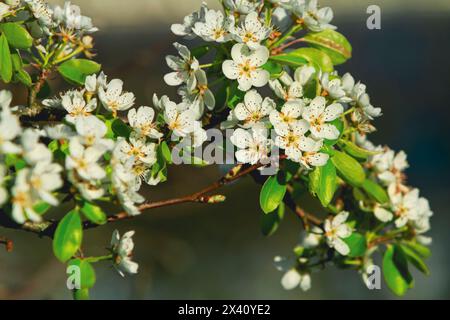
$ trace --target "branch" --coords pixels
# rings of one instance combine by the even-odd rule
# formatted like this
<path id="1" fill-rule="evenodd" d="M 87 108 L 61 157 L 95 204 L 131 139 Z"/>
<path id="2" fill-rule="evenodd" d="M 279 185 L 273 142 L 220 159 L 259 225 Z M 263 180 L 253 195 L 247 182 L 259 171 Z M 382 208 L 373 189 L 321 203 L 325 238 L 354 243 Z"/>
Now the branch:
<path id="1" fill-rule="evenodd" d="M 5 237 L 0 236 L 0 244 L 5 245 L 5 247 L 7 252 L 12 252 L 13 250 L 13 241 Z"/>
<path id="2" fill-rule="evenodd" d="M 40 73 L 37 80 L 34 84 L 29 90 L 28 101 L 28 107 L 21 110 L 16 114 L 19 116 L 24 116 L 33 117 L 37 115 L 42 111 L 43 107 L 41 104 L 37 103 L 37 96 L 41 90 L 52 71 L 51 69 L 43 69 Z"/>

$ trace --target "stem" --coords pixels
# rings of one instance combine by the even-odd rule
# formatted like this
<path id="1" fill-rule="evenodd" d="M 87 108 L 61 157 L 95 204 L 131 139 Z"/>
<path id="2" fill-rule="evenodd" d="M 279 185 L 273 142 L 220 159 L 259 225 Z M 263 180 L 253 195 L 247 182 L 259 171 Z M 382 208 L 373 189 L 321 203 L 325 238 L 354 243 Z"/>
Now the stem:
<path id="1" fill-rule="evenodd" d="M 295 33 L 299 31 L 303 28 L 302 25 L 296 24 L 283 36 L 278 40 L 269 46 L 269 49 L 275 48 L 281 45 Z"/>
<path id="2" fill-rule="evenodd" d="M 82 259 L 84 260 L 91 263 L 95 263 L 103 261 L 112 260 L 113 256 L 112 254 L 103 256 L 95 257 L 89 257 Z"/>
<path id="3" fill-rule="evenodd" d="M 272 55 L 277 55 L 279 54 L 287 48 L 297 43 L 303 42 L 304 40 L 303 38 L 299 38 L 280 46 L 273 49 L 272 50 Z"/>
<path id="4" fill-rule="evenodd" d="M 0 244 L 5 245 L 5 248 L 7 252 L 12 252 L 13 250 L 13 241 L 5 237 L 0 236 Z"/>

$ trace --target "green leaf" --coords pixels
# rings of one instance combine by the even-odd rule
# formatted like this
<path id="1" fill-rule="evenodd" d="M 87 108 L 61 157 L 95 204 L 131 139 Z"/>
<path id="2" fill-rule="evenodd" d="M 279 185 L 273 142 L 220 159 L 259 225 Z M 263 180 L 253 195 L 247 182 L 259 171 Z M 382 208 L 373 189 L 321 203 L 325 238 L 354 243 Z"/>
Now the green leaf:
<path id="1" fill-rule="evenodd" d="M 33 209 L 37 214 L 42 216 L 44 214 L 49 210 L 52 206 L 45 202 L 41 201 L 42 202 L 38 202 L 35 206 L 34 204 Z"/>
<path id="2" fill-rule="evenodd" d="M 362 185 L 362 187 L 365 191 L 370 196 L 379 203 L 382 204 L 389 202 L 389 197 L 385 189 L 375 182 L 369 179 L 366 179 Z"/>
<path id="3" fill-rule="evenodd" d="M 102 208 L 92 203 L 86 201 L 81 209 L 81 211 L 88 220 L 96 224 L 101 225 L 105 224 L 107 221 L 107 217 L 105 213 Z"/>
<path id="4" fill-rule="evenodd" d="M 172 153 L 166 141 L 162 141 L 160 145 L 159 144 L 159 148 L 158 152 L 162 153 L 161 154 L 161 155 L 168 164 L 172 164 Z"/>
<path id="5" fill-rule="evenodd" d="M 53 241 L 53 251 L 55 255 L 61 262 L 65 262 L 72 258 L 79 248 L 80 248 L 83 234 L 81 218 L 79 213 L 77 210 L 73 210 L 66 215 L 59 223 L 57 227 Z"/>
<path id="6" fill-rule="evenodd" d="M 399 296 L 403 296 L 409 288 L 413 287 L 413 280 L 408 270 L 407 265 L 407 259 L 404 254 L 400 247 L 392 245 L 388 245 L 385 253 L 383 259 L 383 270 L 384 278 L 388 286 L 394 294 Z"/>
<path id="7" fill-rule="evenodd" d="M 362 186 L 366 178 L 366 175 L 363 168 L 357 160 L 346 154 L 342 152 L 338 151 L 334 151 L 331 159 L 342 178 L 352 185 L 355 186 Z"/>
<path id="8" fill-rule="evenodd" d="M 370 156 L 372 156 L 378 154 L 378 152 L 370 151 L 365 149 L 358 146 L 352 142 L 345 140 L 340 140 L 339 142 L 339 146 L 348 154 L 355 158 L 365 160 Z"/>
<path id="9" fill-rule="evenodd" d="M 20 82 L 26 86 L 29 87 L 33 86 L 32 85 L 32 79 L 28 72 L 23 69 L 20 69 L 14 73 L 14 79 Z"/>
<path id="10" fill-rule="evenodd" d="M 281 222 L 284 217 L 285 211 L 285 206 L 283 202 L 281 202 L 278 208 L 278 210 L 276 210 L 267 214 L 262 214 L 261 221 L 261 229 L 264 236 L 270 236 L 276 232 Z"/>
<path id="11" fill-rule="evenodd" d="M 78 85 L 84 85 L 86 77 L 92 74 L 99 72 L 101 68 L 101 65 L 93 61 L 85 59 L 73 59 L 65 62 L 61 64 L 58 68 L 59 73 L 69 82 Z"/>
<path id="12" fill-rule="evenodd" d="M 267 63 L 262 66 L 262 69 L 266 70 L 270 73 L 271 77 L 271 79 L 276 79 L 280 77 L 282 75 L 283 71 L 283 66 L 280 64 L 274 61 L 269 60 Z"/>
<path id="13" fill-rule="evenodd" d="M 316 33 L 310 33 L 306 35 L 303 39 L 305 42 L 309 43 L 314 47 L 322 51 L 328 55 L 331 59 L 334 65 L 338 65 L 343 63 L 352 57 L 352 46 L 348 41 L 345 36 L 336 31 L 329 29 L 324 30 L 324 31 Z"/>
<path id="14" fill-rule="evenodd" d="M 19 49 L 27 49 L 31 47 L 33 43 L 33 40 L 31 36 L 25 28 L 17 23 L 5 23 L 1 25 L 1 30 L 5 35 L 7 39 L 9 44 L 13 47 Z"/>
<path id="15" fill-rule="evenodd" d="M 288 58 L 294 61 L 298 61 L 298 63 L 287 63 L 288 65 L 295 66 L 300 66 L 306 64 L 312 64 L 315 68 L 324 72 L 332 72 L 334 69 L 333 63 L 330 57 L 325 53 L 317 49 L 313 48 L 301 48 L 289 52 L 285 54 L 278 56 L 271 57 L 271 59 L 279 62 L 280 61 L 273 58 L 283 56 L 284 59 Z"/>
<path id="16" fill-rule="evenodd" d="M 280 172 L 278 175 L 269 177 L 266 181 L 262 188 L 260 195 L 260 205 L 264 213 L 268 214 L 276 210 L 283 200 L 287 189 L 287 185 L 286 185 L 284 173 Z"/>
<path id="17" fill-rule="evenodd" d="M 289 53 L 281 54 L 280 55 L 272 56 L 271 55 L 270 60 L 278 63 L 284 65 L 286 65 L 294 67 L 298 67 L 303 65 L 308 64 L 308 60 L 300 56 L 293 54 Z"/>
<path id="18" fill-rule="evenodd" d="M 117 118 L 113 120 L 111 124 L 111 128 L 115 135 L 115 136 L 119 137 L 123 137 L 128 138 L 130 135 L 132 130 L 131 129 L 128 125 L 124 123 L 121 119 Z"/>
<path id="19" fill-rule="evenodd" d="M 81 289 L 77 290 L 74 290 L 73 292 L 73 296 L 74 300 L 90 300 L 89 291 L 89 289 Z"/>
<path id="20" fill-rule="evenodd" d="M 10 51 L 7 39 L 6 38 L 5 34 L 0 35 L 0 77 L 5 83 L 9 83 L 12 79 L 13 71 L 12 60 Z"/>
<path id="21" fill-rule="evenodd" d="M 192 49 L 191 51 L 191 55 L 195 57 L 197 59 L 199 59 L 208 53 L 212 48 L 213 47 L 207 44 Z"/>
<path id="22" fill-rule="evenodd" d="M 74 266 L 79 268 L 80 274 L 80 285 L 81 289 L 89 289 L 93 287 L 94 287 L 96 280 L 96 274 L 92 264 L 85 260 L 79 259 L 73 259 L 68 262 L 68 266 Z"/>
<path id="23" fill-rule="evenodd" d="M 365 253 L 367 249 L 367 245 L 366 238 L 362 235 L 358 233 L 353 233 L 347 238 L 343 239 L 345 243 L 349 246 L 350 250 L 350 252 L 348 256 L 352 258 L 360 257 L 364 256 Z"/>
<path id="24" fill-rule="evenodd" d="M 428 267 L 423 260 L 422 257 L 409 247 L 405 245 L 400 245 L 407 258 L 408 261 L 412 264 L 420 271 L 426 275 L 430 274 L 429 268 Z"/>
<path id="25" fill-rule="evenodd" d="M 323 207 L 328 207 L 334 196 L 335 192 L 337 188 L 337 178 L 336 169 L 332 162 L 328 161 L 326 165 L 321 167 L 316 167 L 316 169 L 310 173 L 309 178 L 310 176 L 310 191 L 318 197 Z"/>
<path id="26" fill-rule="evenodd" d="M 429 248 L 423 245 L 416 242 L 410 241 L 405 241 L 401 243 L 405 246 L 407 246 L 423 258 L 427 258 L 431 256 L 431 252 Z"/>

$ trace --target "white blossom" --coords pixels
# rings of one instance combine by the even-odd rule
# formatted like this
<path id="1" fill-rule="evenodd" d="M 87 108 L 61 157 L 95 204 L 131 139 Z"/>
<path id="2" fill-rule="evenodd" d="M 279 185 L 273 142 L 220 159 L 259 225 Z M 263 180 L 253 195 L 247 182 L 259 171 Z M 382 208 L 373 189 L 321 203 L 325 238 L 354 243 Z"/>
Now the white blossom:
<path id="1" fill-rule="evenodd" d="M 185 46 L 178 43 L 174 43 L 174 47 L 177 49 L 180 56 L 176 56 L 170 55 L 166 56 L 166 60 L 168 67 L 174 71 L 169 73 L 164 76 L 164 80 L 168 85 L 173 86 L 177 86 L 186 83 L 188 90 L 192 90 L 197 86 L 196 80 L 195 73 L 200 67 L 198 60 L 192 56 L 188 48 Z"/>
<path id="2" fill-rule="evenodd" d="M 270 78 L 270 75 L 268 71 L 261 68 L 267 61 L 269 57 L 269 51 L 265 46 L 261 46 L 257 49 L 252 51 L 249 47 L 244 44 L 235 44 L 232 49 L 231 55 L 233 60 L 225 60 L 222 66 L 223 72 L 227 78 L 238 81 L 240 91 L 248 91 L 252 86 L 257 87 L 261 87 L 267 84 Z"/>
<path id="3" fill-rule="evenodd" d="M 32 129 L 26 129 L 23 133 L 21 137 L 21 141 L 23 152 L 24 158 L 28 164 L 32 165 L 36 165 L 39 163 L 51 163 L 53 156 L 52 152 L 49 150 L 45 144 L 39 142 L 42 135 L 42 133 L 36 130 Z"/>
<path id="4" fill-rule="evenodd" d="M 20 146 L 19 146 L 13 142 L 19 135 L 21 131 L 20 123 L 17 117 L 11 113 L 10 105 L 12 98 L 11 92 L 2 90 L 4 91 L 0 91 L 0 105 L 1 109 L 0 116 L 0 154 L 8 154 L 6 153 L 16 154 L 20 152 L 21 150 Z"/>
<path id="5" fill-rule="evenodd" d="M 230 139 L 231 141 L 238 149 L 235 154 L 237 160 L 241 163 L 246 163 L 250 164 L 263 163 L 268 162 L 268 154 L 270 153 L 271 143 L 267 136 L 268 130 L 262 126 L 255 126 L 249 130 L 245 130 L 240 128 L 236 129 Z"/>
<path id="6" fill-rule="evenodd" d="M 321 152 L 320 151 L 323 145 L 323 140 L 318 141 L 308 138 L 304 140 L 303 151 L 302 155 L 300 159 L 300 163 L 308 169 L 311 169 L 311 167 L 318 167 L 326 165 L 329 159 L 329 155 Z"/>
<path id="7" fill-rule="evenodd" d="M 132 238 L 136 232 L 130 231 L 126 233 L 121 237 L 118 231 L 116 229 L 113 233 L 111 241 L 111 251 L 113 255 L 113 262 L 114 266 L 121 276 L 124 277 L 125 273 L 132 274 L 136 274 L 138 271 L 138 264 L 132 260 L 132 256 L 134 247 L 134 243 Z"/>
<path id="8" fill-rule="evenodd" d="M 269 85 L 276 95 L 281 99 L 285 101 L 301 101 L 303 94 L 303 87 L 301 83 L 293 80 L 286 72 L 284 72 L 279 79 L 269 81 Z"/>
<path id="9" fill-rule="evenodd" d="M 270 113 L 270 121 L 274 127 L 283 130 L 287 130 L 294 127 L 301 117 L 304 109 L 304 105 L 303 101 L 295 101 L 293 102 L 288 102 L 284 104 L 280 111 L 274 110 Z"/>
<path id="10" fill-rule="evenodd" d="M 91 116 L 92 112 L 97 108 L 97 101 L 95 98 L 86 103 L 84 96 L 84 92 L 82 91 L 72 90 L 67 92 L 61 96 L 61 105 L 68 113 L 65 118 L 69 123 L 75 124 L 77 120 Z"/>
<path id="11" fill-rule="evenodd" d="M 224 0 L 224 2 L 225 6 L 233 12 L 237 12 L 241 14 L 248 14 L 252 12 L 257 10 L 261 3 L 259 0 Z"/>
<path id="12" fill-rule="evenodd" d="M 206 74 L 204 70 L 198 69 L 200 70 L 195 71 L 196 85 L 191 91 L 188 86 L 183 86 L 177 91 L 182 97 L 182 99 L 185 103 L 190 105 L 190 109 L 196 114 L 196 119 L 200 119 L 204 112 L 204 108 L 205 104 L 209 110 L 213 110 L 215 106 L 216 102 L 215 98 L 212 92 L 208 86 L 208 82 Z"/>
<path id="13" fill-rule="evenodd" d="M 39 162 L 34 167 L 30 172 L 28 179 L 31 187 L 31 192 L 35 194 L 35 198 L 38 198 L 49 204 L 56 207 L 59 203 L 58 199 L 51 193 L 62 187 L 63 181 L 61 177 L 61 173 L 63 169 L 60 165 L 55 163 Z"/>
<path id="14" fill-rule="evenodd" d="M 334 217 L 330 219 L 325 220 L 324 227 L 325 232 L 325 236 L 327 240 L 328 245 L 342 255 L 346 256 L 350 253 L 350 249 L 343 239 L 347 238 L 352 234 L 352 230 L 350 226 L 346 224 L 349 214 L 348 212 L 344 211 Z"/>
<path id="15" fill-rule="evenodd" d="M 75 170 L 80 177 L 86 180 L 98 180 L 103 179 L 106 175 L 105 170 L 97 163 L 104 153 L 104 149 L 99 149 L 95 147 L 89 147 L 85 148 L 77 137 L 75 137 L 70 140 L 69 145 L 69 150 L 70 154 L 66 158 L 66 170 Z"/>
<path id="16" fill-rule="evenodd" d="M 90 116 L 83 119 L 78 120 L 76 123 L 76 130 L 79 136 L 80 142 L 84 145 L 88 147 L 93 147 L 98 149 L 109 150 L 113 149 L 114 142 L 113 140 L 104 138 L 108 130 L 104 122 L 94 116 Z"/>
<path id="17" fill-rule="evenodd" d="M 118 159 L 122 161 L 132 157 L 136 161 L 142 162 L 148 165 L 153 165 L 156 161 L 156 149 L 157 145 L 155 143 L 151 143 L 147 142 L 146 138 L 137 136 L 131 135 L 128 142 L 124 139 L 119 140 L 116 147 L 114 152 Z"/>
<path id="18" fill-rule="evenodd" d="M 74 30 L 87 33 L 93 33 L 99 30 L 95 27 L 94 27 L 92 23 L 92 19 L 86 16 L 81 15 L 81 11 L 80 6 L 72 5 L 70 1 L 66 1 L 63 7 L 55 6 L 53 10 L 53 18 L 57 24 L 62 23 L 66 28 L 70 30 Z"/>
<path id="19" fill-rule="evenodd" d="M 383 152 L 376 154 L 370 159 L 370 163 L 377 173 L 377 176 L 384 185 L 388 186 L 394 183 L 402 183 L 404 179 L 403 171 L 409 167 L 406 154 L 403 150 L 396 154 L 393 150 L 389 149 L 385 149 Z"/>
<path id="20" fill-rule="evenodd" d="M 62 140 L 60 139 L 66 140 L 76 135 L 76 134 L 72 129 L 71 127 L 65 124 L 58 124 L 54 126 L 46 126 L 44 129 L 47 137 L 53 140 Z"/>
<path id="21" fill-rule="evenodd" d="M 129 125 L 133 128 L 134 132 L 139 135 L 144 137 L 148 137 L 154 139 L 159 139 L 164 135 L 159 132 L 157 126 L 156 122 L 154 122 L 155 118 L 155 111 L 151 107 L 143 106 L 137 109 L 133 109 L 129 110 L 127 118 L 128 118 Z"/>
<path id="22" fill-rule="evenodd" d="M 336 77 L 331 80 L 330 79 L 330 74 L 326 73 L 323 73 L 320 79 L 321 84 L 324 90 L 326 90 L 330 97 L 334 100 L 339 101 L 337 102 L 347 103 L 352 101 L 352 99 L 346 96 L 346 92 L 345 91 L 341 80 L 337 77 Z"/>
<path id="23" fill-rule="evenodd" d="M 53 12 L 48 5 L 46 1 L 42 0 L 25 0 L 23 1 L 27 4 L 33 15 L 38 21 L 45 31 L 48 32 L 48 28 L 52 26 L 54 24 L 53 17 Z"/>
<path id="24" fill-rule="evenodd" d="M 305 136 L 308 131 L 310 127 L 306 121 L 302 119 L 295 122 L 288 127 L 282 126 L 275 127 L 275 131 L 277 135 L 275 139 L 275 144 L 280 148 L 285 150 L 285 153 L 289 159 L 296 162 L 300 162 L 302 155 L 302 151 L 308 148 L 310 144 L 312 139 Z"/>
<path id="25" fill-rule="evenodd" d="M 171 30 L 175 35 L 184 37 L 187 39 L 192 39 L 196 36 L 193 30 L 196 23 L 204 21 L 206 13 L 208 9 L 205 2 L 203 3 L 201 9 L 185 17 L 182 24 L 172 24 Z"/>
<path id="26" fill-rule="evenodd" d="M 233 30 L 233 35 L 236 41 L 246 44 L 252 51 L 260 47 L 263 40 L 267 39 L 271 32 L 271 28 L 266 27 L 259 19 L 257 12 L 251 12 L 245 17 L 245 21 L 239 26 Z"/>
<path id="27" fill-rule="evenodd" d="M 340 134 L 339 130 L 333 125 L 328 123 L 338 118 L 343 112 L 343 106 L 338 103 L 334 103 L 326 107 L 326 98 L 319 96 L 312 100 L 309 106 L 305 107 L 303 114 L 303 118 L 310 123 L 310 130 L 314 137 L 322 139 L 327 139 L 332 140 L 338 138 Z"/>
<path id="28" fill-rule="evenodd" d="M 164 119 L 168 127 L 176 136 L 180 137 L 184 137 L 190 133 L 194 130 L 195 114 L 191 110 L 187 109 L 185 104 L 177 104 L 169 100 L 163 100 L 164 115 Z"/>
<path id="29" fill-rule="evenodd" d="M 313 78 L 313 77 L 316 72 L 315 68 L 311 66 L 305 65 L 300 67 L 295 70 L 294 77 L 295 81 L 299 83 L 303 86 L 304 86 L 310 82 Z"/>
<path id="30" fill-rule="evenodd" d="M 87 76 L 85 82 L 85 88 L 88 94 L 96 94 L 100 88 L 106 89 L 107 87 L 107 77 L 102 71 L 98 76 L 94 74 L 92 75 Z"/>
<path id="31" fill-rule="evenodd" d="M 7 174 L 7 170 L 5 166 L 2 164 L 0 164 L 0 207 L 1 207 L 5 204 L 9 197 L 7 189 L 4 186 L 5 179 Z"/>
<path id="32" fill-rule="evenodd" d="M 413 189 L 405 193 L 401 192 L 397 192 L 395 187 L 391 187 L 387 189 L 391 200 L 392 208 L 395 218 L 395 224 L 398 229 L 406 225 L 409 221 L 413 221 L 418 219 L 419 215 L 418 209 L 419 199 L 419 189 Z"/>
<path id="33" fill-rule="evenodd" d="M 10 13 L 10 6 L 2 2 L 0 2 L 0 21 L 7 15 Z"/>
<path id="34" fill-rule="evenodd" d="M 288 271 L 287 271 L 282 278 L 281 283 L 284 289 L 287 290 L 291 290 L 300 287 L 302 291 L 308 291 L 311 287 L 311 277 L 309 273 L 301 273 L 297 270 L 296 269 L 292 269 Z"/>
<path id="35" fill-rule="evenodd" d="M 195 121 L 193 131 L 189 133 L 186 137 L 183 138 L 182 144 L 185 145 L 190 146 L 194 148 L 197 148 L 203 145 L 203 144 L 208 138 L 206 130 L 203 129 L 199 121 Z"/>
<path id="36" fill-rule="evenodd" d="M 11 191 L 12 213 L 12 217 L 17 224 L 22 224 L 29 220 L 35 222 L 40 222 L 42 219 L 40 215 L 36 213 L 34 209 L 35 201 L 31 194 L 31 187 L 28 180 L 30 169 L 24 168 L 18 172 L 15 181 L 14 185 Z"/>
<path id="37" fill-rule="evenodd" d="M 212 41 L 220 43 L 223 43 L 231 40 L 230 28 L 234 26 L 235 21 L 233 16 L 229 16 L 225 17 L 221 11 L 211 10 L 207 10 L 205 16 L 204 21 L 196 22 L 192 30 L 194 33 L 206 41 Z"/>
<path id="38" fill-rule="evenodd" d="M 242 122 L 242 127 L 249 128 L 262 121 L 266 119 L 271 113 L 275 109 L 276 105 L 272 99 L 267 97 L 263 99 L 259 93 L 255 90 L 250 90 L 245 94 L 244 98 L 244 102 L 237 104 L 233 110 L 235 118 Z"/>
<path id="39" fill-rule="evenodd" d="M 133 106 L 135 99 L 134 93 L 128 92 L 123 92 L 123 81 L 119 79 L 114 79 L 108 83 L 106 89 L 100 87 L 98 93 L 99 98 L 103 105 L 107 110 L 112 112 L 115 117 L 118 111 L 124 111 L 129 109 Z"/>
<path id="40" fill-rule="evenodd" d="M 326 29 L 336 29 L 336 27 L 330 24 L 333 18 L 333 12 L 330 7 L 326 7 L 318 9 L 317 0 L 292 0 L 291 6 L 293 11 L 298 17 L 303 19 L 304 23 L 307 27 L 309 29 L 314 32 L 318 32 L 322 31 Z"/>

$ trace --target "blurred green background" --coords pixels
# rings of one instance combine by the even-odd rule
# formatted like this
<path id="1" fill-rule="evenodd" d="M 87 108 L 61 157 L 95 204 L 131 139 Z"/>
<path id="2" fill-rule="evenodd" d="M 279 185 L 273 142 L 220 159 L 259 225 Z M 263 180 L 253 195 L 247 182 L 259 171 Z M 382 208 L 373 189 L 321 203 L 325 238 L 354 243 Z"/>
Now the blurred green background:
<path id="1" fill-rule="evenodd" d="M 385 287 L 380 291 L 368 291 L 356 272 L 330 269 L 313 274 L 313 289 L 306 293 L 297 290 L 286 292 L 280 285 L 281 274 L 272 265 L 274 255 L 288 255 L 299 238 L 300 223 L 289 213 L 276 234 L 270 238 L 262 237 L 259 226 L 258 187 L 248 178 L 224 189 L 229 202 L 218 206 L 187 205 L 155 210 L 128 222 L 103 227 L 85 233 L 84 250 L 88 255 L 102 254 L 109 243 L 112 231 L 116 228 L 122 233 L 131 229 L 136 230 L 135 260 L 140 263 L 140 274 L 122 279 L 108 264 L 99 264 L 97 268 L 98 283 L 90 295 L 95 299 L 299 299 L 349 298 L 366 299 L 395 298 Z M 449 254 L 450 196 L 449 91 L 449 59 L 450 1 L 446 0 L 324 1 L 320 5 L 331 5 L 335 12 L 334 24 L 349 38 L 354 48 L 354 58 L 338 69 L 343 72 L 348 71 L 367 84 L 374 104 L 383 107 L 385 116 L 375 121 L 379 131 L 372 136 L 374 141 L 407 151 L 412 168 L 408 171 L 410 184 L 421 188 L 422 195 L 428 197 L 435 214 L 432 220 L 433 254 L 429 261 L 432 274 L 429 278 L 415 272 L 416 285 L 405 298 L 437 299 L 450 297 Z M 137 105 L 150 105 L 153 93 L 168 94 L 175 99 L 176 90 L 165 85 L 161 77 L 168 71 L 163 56 L 172 51 L 171 43 L 178 40 L 170 33 L 169 26 L 200 6 L 201 0 L 78 0 L 72 2 L 81 6 L 84 14 L 92 16 L 100 31 L 96 35 L 97 59 L 109 76 L 123 78 L 127 89 L 137 94 Z M 50 240 L 2 229 L 0 233 L 14 240 L 15 249 L 11 254 L 0 250 L 0 299 L 67 299 L 72 297 L 65 287 L 65 268 L 52 256 Z M 169 183 L 145 190 L 149 200 L 160 200 L 192 192 L 209 184 L 221 175 L 219 167 L 200 169 L 173 166 L 170 170 Z M 366 7 L 371 4 L 380 5 L 382 12 L 382 30 L 366 29 Z M 55 80 L 51 85 L 56 89 L 62 84 Z"/>

